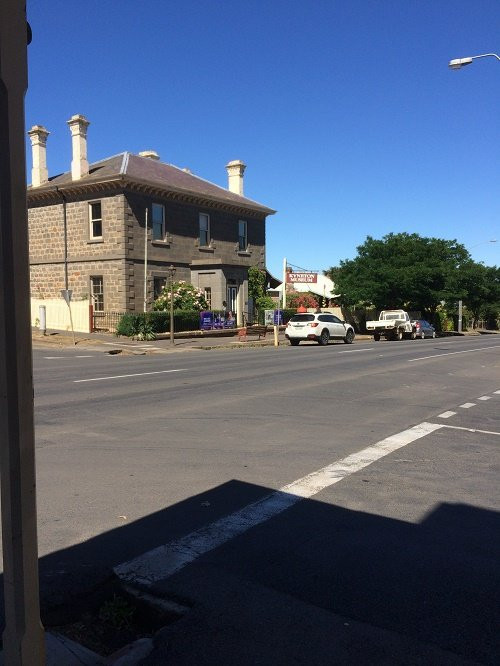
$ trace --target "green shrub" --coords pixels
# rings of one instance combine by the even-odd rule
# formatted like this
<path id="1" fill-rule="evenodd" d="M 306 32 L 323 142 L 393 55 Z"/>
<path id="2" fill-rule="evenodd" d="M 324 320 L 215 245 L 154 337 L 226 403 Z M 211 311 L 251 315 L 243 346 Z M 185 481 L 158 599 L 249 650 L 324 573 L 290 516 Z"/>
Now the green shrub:
<path id="1" fill-rule="evenodd" d="M 149 340 L 154 339 L 156 334 L 161 333 L 166 333 L 170 331 L 170 313 L 165 311 L 154 311 L 146 313 L 127 313 L 122 316 L 116 329 L 116 335 L 120 335 L 128 337 L 136 337 L 143 340 Z M 191 310 L 174 310 L 174 332 L 199 330 L 200 315 L 199 312 Z"/>

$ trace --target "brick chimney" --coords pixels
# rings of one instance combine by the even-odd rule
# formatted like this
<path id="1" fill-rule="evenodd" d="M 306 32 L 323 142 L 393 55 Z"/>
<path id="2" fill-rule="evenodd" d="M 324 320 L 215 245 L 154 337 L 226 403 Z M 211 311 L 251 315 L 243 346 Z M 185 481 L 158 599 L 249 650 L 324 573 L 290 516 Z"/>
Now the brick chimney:
<path id="1" fill-rule="evenodd" d="M 82 115 L 74 115 L 67 122 L 70 128 L 72 139 L 72 157 L 71 168 L 72 180 L 78 180 L 89 174 L 89 164 L 87 158 L 87 129 L 90 122 Z"/>
<path id="2" fill-rule="evenodd" d="M 241 160 L 235 160 L 228 163 L 225 168 L 226 168 L 228 175 L 228 187 L 229 191 L 239 195 L 243 196 L 243 176 L 246 166 Z"/>
<path id="3" fill-rule="evenodd" d="M 40 125 L 34 125 L 28 132 L 32 146 L 32 187 L 38 187 L 48 182 L 48 172 L 46 164 L 46 143 L 49 133 L 46 128 Z"/>

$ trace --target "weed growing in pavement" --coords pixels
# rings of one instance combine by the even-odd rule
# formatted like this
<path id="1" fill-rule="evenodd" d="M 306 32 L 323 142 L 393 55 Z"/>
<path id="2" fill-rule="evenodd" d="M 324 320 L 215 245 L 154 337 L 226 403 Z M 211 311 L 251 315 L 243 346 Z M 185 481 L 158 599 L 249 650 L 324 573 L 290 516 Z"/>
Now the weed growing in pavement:
<path id="1" fill-rule="evenodd" d="M 122 629 L 130 626 L 135 612 L 135 608 L 130 603 L 120 596 L 114 595 L 112 599 L 105 602 L 99 610 L 99 617 L 102 621 L 107 623 L 117 629 Z"/>

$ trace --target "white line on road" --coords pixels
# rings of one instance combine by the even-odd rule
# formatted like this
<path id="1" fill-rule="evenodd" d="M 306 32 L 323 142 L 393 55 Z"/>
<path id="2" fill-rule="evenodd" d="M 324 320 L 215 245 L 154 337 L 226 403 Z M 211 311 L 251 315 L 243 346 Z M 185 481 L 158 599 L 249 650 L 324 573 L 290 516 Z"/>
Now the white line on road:
<path id="1" fill-rule="evenodd" d="M 468 409 L 476 405 L 477 404 L 468 402 L 461 405 L 459 406 L 464 409 Z"/>
<path id="2" fill-rule="evenodd" d="M 143 348 L 152 348 L 152 346 L 150 345 L 131 344 L 123 343 L 117 343 L 103 342 L 102 344 L 116 347 L 120 347 Z"/>
<path id="3" fill-rule="evenodd" d="M 141 373 L 120 375 L 118 376 L 110 376 L 94 378 L 77 380 L 73 380 L 73 383 L 80 383 L 98 381 L 109 380 L 123 378 L 137 377 L 141 376 L 161 374 L 172 373 L 184 371 L 187 369 L 174 369 L 176 370 L 171 370 L 157 371 Z"/>
<path id="4" fill-rule="evenodd" d="M 469 350 L 450 352 L 446 352 L 441 354 L 436 354 L 428 356 L 411 359 L 407 360 L 410 362 L 419 361 L 431 358 L 435 358 L 435 357 L 451 355 L 469 353 L 487 350 L 500 347 L 500 345 L 491 345 L 490 347 L 480 348 L 473 349 Z"/>
<path id="5" fill-rule="evenodd" d="M 76 356 L 74 357 L 76 358 L 93 358 L 93 355 L 78 355 Z"/>
<path id="6" fill-rule="evenodd" d="M 500 436 L 500 432 L 493 431 L 489 431 L 473 428 L 462 427 L 443 424 L 442 426 L 443 428 L 456 429 L 465 431 L 470 432 L 495 435 Z"/>
<path id="7" fill-rule="evenodd" d="M 478 398 L 478 400 L 485 401 L 490 400 L 491 398 L 491 396 L 482 396 Z"/>
<path id="8" fill-rule="evenodd" d="M 438 415 L 439 418 L 449 418 L 454 415 L 456 415 L 456 412 L 452 411 L 446 411 Z"/>
<path id="9" fill-rule="evenodd" d="M 496 390 L 498 391 L 494 391 L 495 394 L 500 394 L 500 390 Z"/>
<path id="10" fill-rule="evenodd" d="M 148 586 L 173 574 L 202 555 L 218 547 L 237 536 L 279 514 L 304 498 L 310 498 L 326 488 L 346 478 L 393 452 L 420 438 L 440 429 L 443 425 L 424 422 L 413 427 L 382 440 L 362 450 L 348 456 L 289 484 L 252 504 L 174 541 L 156 548 L 128 562 L 121 564 L 114 568 L 115 573 L 124 581 Z"/>
<path id="11" fill-rule="evenodd" d="M 367 349 L 362 349 L 356 350 L 358 349 L 350 350 L 340 351 L 337 353 L 349 353 L 362 352 L 366 351 L 373 350 L 373 348 L 365 348 Z"/>

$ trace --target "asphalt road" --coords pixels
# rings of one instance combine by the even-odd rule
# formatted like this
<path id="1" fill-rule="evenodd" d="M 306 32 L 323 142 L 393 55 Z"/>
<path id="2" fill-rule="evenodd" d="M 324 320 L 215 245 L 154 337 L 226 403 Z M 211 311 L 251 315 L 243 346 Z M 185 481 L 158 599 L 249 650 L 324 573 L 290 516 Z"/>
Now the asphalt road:
<path id="1" fill-rule="evenodd" d="M 498 638 L 499 555 L 500 336 L 316 346 L 201 351 L 143 356 L 108 356 L 99 351 L 36 349 L 34 355 L 41 588 L 44 604 L 56 603 L 102 579 L 111 569 L 162 546 L 151 589 L 192 606 L 192 613 L 174 625 L 150 663 L 196 664 L 233 663 L 464 663 L 461 659 L 491 664 L 500 662 Z M 279 490 L 278 499 L 299 492 L 286 486 L 299 480 L 303 498 L 278 511 L 259 506 L 244 525 L 238 512 Z M 179 569 L 162 569 L 169 546 L 182 538 L 187 565 Z M 372 456 L 371 446 L 396 434 L 397 447 Z M 128 580 L 146 580 L 141 559 L 127 569 Z M 414 425 L 432 424 L 412 440 Z M 322 470 L 312 481 L 307 475 Z"/>

